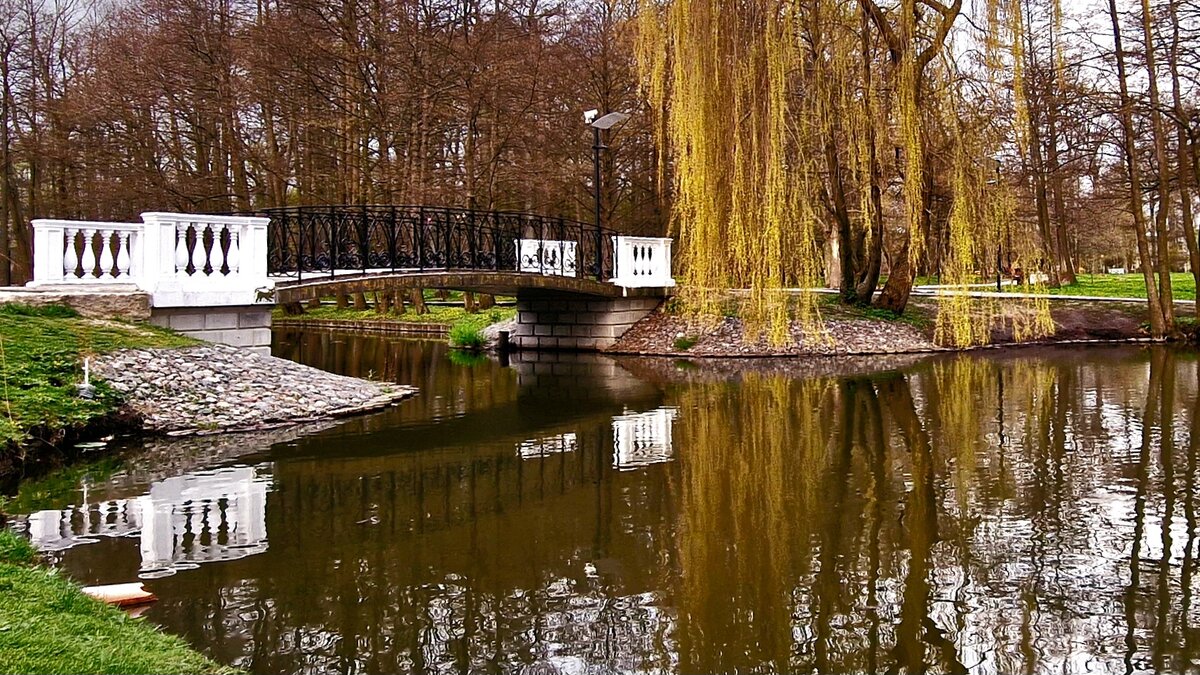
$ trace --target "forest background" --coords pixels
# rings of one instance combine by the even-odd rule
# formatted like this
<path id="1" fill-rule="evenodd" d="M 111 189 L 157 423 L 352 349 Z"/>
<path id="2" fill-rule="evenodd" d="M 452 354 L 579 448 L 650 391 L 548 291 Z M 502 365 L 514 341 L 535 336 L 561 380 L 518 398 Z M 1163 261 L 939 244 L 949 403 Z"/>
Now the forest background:
<path id="1" fill-rule="evenodd" d="M 786 285 L 807 280 L 841 289 L 845 302 L 875 302 L 900 313 L 919 276 L 963 281 L 1046 273 L 1049 285 L 1070 284 L 1078 273 L 1141 269 L 1150 283 L 1151 327 L 1162 335 L 1174 321 L 1168 272 L 1200 269 L 1193 216 L 1200 175 L 1200 3 L 1195 0 L 948 0 L 794 0 L 553 1 L 403 0 L 0 0 L 0 285 L 30 278 L 30 219 L 41 217 L 128 220 L 145 210 L 224 212 L 297 204 L 417 204 L 517 210 L 591 220 L 591 135 L 581 116 L 586 109 L 630 112 L 631 120 L 606 135 L 602 167 L 603 220 L 611 228 L 631 234 L 680 236 L 685 267 L 714 245 L 697 235 L 688 193 L 696 134 L 712 135 L 714 167 L 762 164 L 761 183 L 773 181 L 772 166 L 787 165 L 786 192 L 800 194 L 782 227 L 810 233 L 796 241 L 812 252 L 812 269 L 792 273 L 785 260 L 767 281 L 731 251 L 727 263 L 691 280 L 737 286 Z M 731 173 L 711 178 L 718 232 L 758 213 L 737 203 L 754 180 Z M 747 227 L 748 242 L 768 241 L 766 259 L 783 260 L 789 238 Z M 703 25 L 721 25 L 720 42 L 702 45 L 693 38 Z M 678 85 L 689 78 L 704 88 L 689 99 Z M 768 122 L 784 110 L 788 118 L 775 129 Z M 761 147 L 737 140 L 761 136 Z"/>

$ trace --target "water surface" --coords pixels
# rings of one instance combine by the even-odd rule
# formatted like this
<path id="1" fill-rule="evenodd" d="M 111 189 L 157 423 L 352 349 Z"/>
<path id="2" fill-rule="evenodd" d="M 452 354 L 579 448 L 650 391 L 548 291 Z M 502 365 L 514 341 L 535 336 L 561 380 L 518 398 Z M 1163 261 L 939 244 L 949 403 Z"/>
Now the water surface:
<path id="1" fill-rule="evenodd" d="M 219 660 L 256 673 L 953 672 L 1196 672 L 1199 613 L 1192 602 L 1197 551 L 1197 360 L 1194 352 L 1154 348 L 1025 349 L 899 361 L 725 363 L 702 368 L 686 363 L 567 355 L 455 364 L 440 344 L 314 332 L 277 335 L 276 354 L 339 372 L 419 385 L 421 396 L 379 414 L 297 431 L 153 443 L 104 480 L 91 480 L 23 524 L 68 573 L 86 583 L 144 580 L 161 599 L 145 616 Z"/>

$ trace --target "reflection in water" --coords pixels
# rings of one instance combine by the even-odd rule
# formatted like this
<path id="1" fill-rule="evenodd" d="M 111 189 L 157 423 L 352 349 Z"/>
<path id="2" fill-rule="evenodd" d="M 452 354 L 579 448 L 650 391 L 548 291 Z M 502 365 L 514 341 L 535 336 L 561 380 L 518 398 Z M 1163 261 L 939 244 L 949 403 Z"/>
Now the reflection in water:
<path id="1" fill-rule="evenodd" d="M 577 446 L 577 438 L 575 433 L 571 432 L 527 440 L 518 444 L 518 453 L 523 459 L 543 458 L 551 454 L 575 451 Z"/>
<path id="2" fill-rule="evenodd" d="M 612 427 L 614 450 L 614 467 L 624 470 L 631 470 L 652 464 L 673 460 L 672 441 L 672 432 L 673 422 L 679 413 L 676 407 L 662 407 L 648 412 L 624 414 L 613 417 Z"/>
<path id="3" fill-rule="evenodd" d="M 1198 367 L 1195 353 L 1162 349 L 1091 348 L 1084 350 L 1005 351 L 930 360 L 903 371 L 798 377 L 773 364 L 771 372 L 678 371 L 639 363 L 640 382 L 611 361 L 555 359 L 457 370 L 444 358 L 407 369 L 426 378 L 426 393 L 400 408 L 262 451 L 273 481 L 264 508 L 270 547 L 258 554 L 149 582 L 161 599 L 148 616 L 222 661 L 263 673 L 522 672 L 1173 672 L 1196 671 L 1197 613 L 1192 597 L 1197 550 Z M 107 539 L 63 553 L 64 567 L 84 581 L 141 565 L 135 541 Z M 417 363 L 401 346 L 355 346 L 348 336 L 343 352 L 387 354 L 388 364 Z"/>
<path id="4" fill-rule="evenodd" d="M 85 488 L 81 505 L 59 510 L 44 510 L 29 515 L 26 520 L 27 535 L 39 550 L 49 552 L 61 551 L 82 543 L 95 543 L 97 537 L 136 537 L 140 545 L 139 578 L 150 579 L 172 575 L 182 569 L 192 569 L 199 563 L 232 560 L 267 551 L 265 509 L 270 480 L 270 466 L 262 467 L 237 467 L 180 475 L 152 483 L 147 494 L 134 497 L 91 500 Z"/>

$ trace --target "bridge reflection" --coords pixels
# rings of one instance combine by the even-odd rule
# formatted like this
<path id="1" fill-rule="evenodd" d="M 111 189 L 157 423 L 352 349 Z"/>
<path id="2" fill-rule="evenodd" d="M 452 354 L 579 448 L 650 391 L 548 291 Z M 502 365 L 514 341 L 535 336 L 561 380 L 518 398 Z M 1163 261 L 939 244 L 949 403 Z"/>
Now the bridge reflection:
<path id="1" fill-rule="evenodd" d="M 91 500 L 85 487 L 82 504 L 59 510 L 45 510 L 30 514 L 26 520 L 27 533 L 35 547 L 44 552 L 60 551 L 85 543 L 96 543 L 98 537 L 135 537 L 139 540 L 140 561 L 138 572 L 142 579 L 161 578 L 202 563 L 233 560 L 267 551 L 266 498 L 271 478 L 270 465 L 256 467 L 234 467 L 170 477 L 153 483 L 147 493 L 134 497 Z"/>

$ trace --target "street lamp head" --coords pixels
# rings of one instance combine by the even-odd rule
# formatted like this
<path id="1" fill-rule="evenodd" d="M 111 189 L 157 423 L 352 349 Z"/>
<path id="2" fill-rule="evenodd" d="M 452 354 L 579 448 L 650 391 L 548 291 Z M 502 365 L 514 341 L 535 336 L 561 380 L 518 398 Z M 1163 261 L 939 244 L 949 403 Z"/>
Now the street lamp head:
<path id="1" fill-rule="evenodd" d="M 599 114 L 599 111 L 596 109 L 592 109 L 584 112 L 583 117 L 586 124 L 592 124 Z"/>
<path id="2" fill-rule="evenodd" d="M 620 112 L 612 112 L 588 122 L 595 129 L 605 130 L 609 129 L 616 125 L 628 119 L 630 115 Z M 585 113 L 585 121 L 588 116 Z"/>

